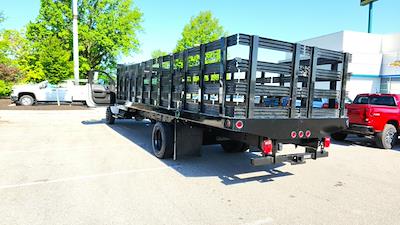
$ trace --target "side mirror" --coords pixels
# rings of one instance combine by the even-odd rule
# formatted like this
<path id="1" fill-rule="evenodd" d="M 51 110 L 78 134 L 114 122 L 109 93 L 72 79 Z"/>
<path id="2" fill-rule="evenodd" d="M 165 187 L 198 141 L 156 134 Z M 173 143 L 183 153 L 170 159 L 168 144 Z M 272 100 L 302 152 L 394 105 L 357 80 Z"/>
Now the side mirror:
<path id="1" fill-rule="evenodd" d="M 44 89 L 46 86 L 46 84 L 42 84 L 38 87 L 41 89 Z"/>

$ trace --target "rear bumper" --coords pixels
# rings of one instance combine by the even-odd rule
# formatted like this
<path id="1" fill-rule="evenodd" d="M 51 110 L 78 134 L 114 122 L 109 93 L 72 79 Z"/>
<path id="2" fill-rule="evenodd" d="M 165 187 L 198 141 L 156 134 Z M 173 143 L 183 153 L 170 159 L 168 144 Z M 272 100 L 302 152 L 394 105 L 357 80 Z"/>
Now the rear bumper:
<path id="1" fill-rule="evenodd" d="M 375 132 L 374 128 L 371 126 L 362 125 L 356 124 L 350 124 L 348 128 L 344 131 L 347 133 L 357 134 L 368 135 L 373 135 Z"/>
<path id="2" fill-rule="evenodd" d="M 251 159 L 251 164 L 254 166 L 270 165 L 273 164 L 285 162 L 289 162 L 292 164 L 300 164 L 305 163 L 305 160 L 310 159 L 315 159 L 324 157 L 328 157 L 328 152 L 319 150 L 319 151 L 310 152 L 294 154 L 280 155 L 276 155 L 275 157 L 271 156 L 262 157 L 256 158 Z"/>
<path id="3" fill-rule="evenodd" d="M 290 140 L 290 144 L 299 139 L 299 137 L 295 138 L 291 138 L 291 132 L 296 131 L 294 132 L 304 131 L 302 132 L 310 131 L 311 135 L 308 139 L 320 139 L 330 135 L 330 134 L 338 132 L 346 129 L 347 118 L 297 118 L 295 119 L 248 119 L 243 121 L 244 125 L 243 129 L 236 131 L 239 131 L 260 136 L 278 140 Z"/>

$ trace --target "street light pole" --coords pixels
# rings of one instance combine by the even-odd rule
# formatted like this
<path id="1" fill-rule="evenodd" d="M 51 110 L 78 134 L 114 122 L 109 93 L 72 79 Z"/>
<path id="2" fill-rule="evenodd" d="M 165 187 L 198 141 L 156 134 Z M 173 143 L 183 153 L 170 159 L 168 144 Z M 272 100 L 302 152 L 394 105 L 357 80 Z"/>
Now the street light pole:
<path id="1" fill-rule="evenodd" d="M 369 5 L 369 12 L 368 27 L 368 33 L 371 33 L 372 31 L 372 24 L 373 8 L 373 2 L 370 2 Z"/>
<path id="2" fill-rule="evenodd" d="M 78 34 L 78 0 L 72 0 L 73 21 L 73 53 L 74 69 L 74 73 L 75 85 L 79 85 L 79 53 Z"/>

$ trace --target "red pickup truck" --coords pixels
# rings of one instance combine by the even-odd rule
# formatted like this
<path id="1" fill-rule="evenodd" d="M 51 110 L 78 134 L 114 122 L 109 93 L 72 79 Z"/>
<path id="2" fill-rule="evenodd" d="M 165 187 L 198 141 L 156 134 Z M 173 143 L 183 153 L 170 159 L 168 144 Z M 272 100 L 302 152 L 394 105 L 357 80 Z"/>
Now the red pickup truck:
<path id="1" fill-rule="evenodd" d="M 349 133 L 356 134 L 360 136 L 374 136 L 377 146 L 381 148 L 391 149 L 398 139 L 398 135 L 400 132 L 400 94 L 359 94 L 352 103 L 346 106 L 349 120 L 349 127 L 343 132 L 332 134 L 332 138 L 336 140 L 344 140 Z"/>

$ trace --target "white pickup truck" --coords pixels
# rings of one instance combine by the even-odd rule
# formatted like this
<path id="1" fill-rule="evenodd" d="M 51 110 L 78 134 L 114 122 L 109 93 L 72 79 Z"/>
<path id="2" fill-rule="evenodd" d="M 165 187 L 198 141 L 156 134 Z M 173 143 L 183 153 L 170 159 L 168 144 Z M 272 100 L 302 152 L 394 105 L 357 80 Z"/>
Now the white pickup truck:
<path id="1" fill-rule="evenodd" d="M 69 103 L 76 102 L 81 102 L 91 107 L 97 105 L 110 104 L 114 96 L 112 96 L 115 90 L 115 83 L 111 78 L 107 79 L 108 74 L 99 77 L 98 72 L 96 72 L 89 75 L 89 79 L 81 81 L 79 82 L 84 84 L 75 85 L 73 80 L 67 80 L 57 85 L 50 84 L 47 80 L 37 84 L 33 84 L 17 85 L 12 88 L 11 101 L 19 105 L 28 106 L 41 102 L 45 102 L 49 103 L 54 102 L 65 102 Z"/>
<path id="2" fill-rule="evenodd" d="M 88 93 L 86 85 L 74 85 L 73 81 L 69 80 L 57 85 L 53 85 L 46 81 L 36 84 L 17 85 L 13 87 L 11 95 L 11 100 L 16 103 L 22 105 L 27 106 L 32 105 L 37 102 L 81 102 L 86 103 Z"/>

